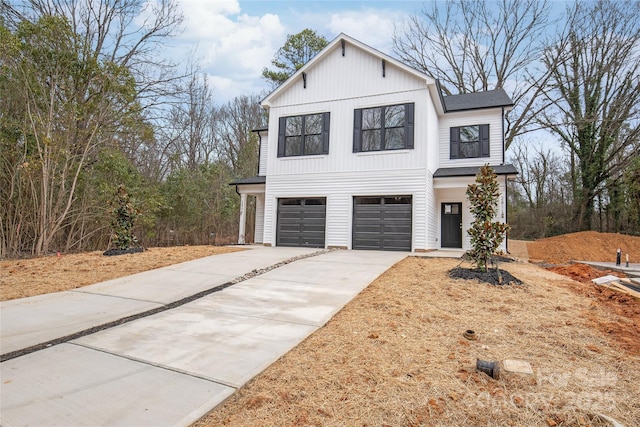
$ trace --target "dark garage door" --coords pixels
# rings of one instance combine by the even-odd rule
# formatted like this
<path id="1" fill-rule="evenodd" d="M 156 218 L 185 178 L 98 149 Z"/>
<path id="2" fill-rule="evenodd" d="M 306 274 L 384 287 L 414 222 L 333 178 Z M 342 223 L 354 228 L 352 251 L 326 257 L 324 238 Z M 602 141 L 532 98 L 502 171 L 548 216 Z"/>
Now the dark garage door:
<path id="1" fill-rule="evenodd" d="M 354 197 L 353 244 L 354 249 L 388 250 L 411 251 L 412 219 L 412 196 L 382 196 L 368 197 Z"/>
<path id="2" fill-rule="evenodd" d="M 291 198 L 289 199 L 278 199 L 277 229 L 276 242 L 276 246 L 311 247 L 325 247 L 326 198 Z"/>

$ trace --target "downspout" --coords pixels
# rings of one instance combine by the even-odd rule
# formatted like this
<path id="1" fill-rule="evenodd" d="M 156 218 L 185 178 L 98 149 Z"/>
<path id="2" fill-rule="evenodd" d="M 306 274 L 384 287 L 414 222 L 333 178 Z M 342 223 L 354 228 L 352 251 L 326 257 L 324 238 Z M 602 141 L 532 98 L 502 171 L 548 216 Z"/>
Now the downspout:
<path id="1" fill-rule="evenodd" d="M 508 175 L 505 175 L 505 207 L 504 205 L 505 213 L 505 223 L 508 224 Z M 507 254 L 510 254 L 508 247 L 509 245 L 509 240 L 508 233 L 505 237 L 505 249 Z"/>
<path id="2" fill-rule="evenodd" d="M 504 107 L 502 107 L 502 118 L 501 122 L 502 132 L 501 130 L 502 138 L 502 164 L 504 165 L 506 160 L 505 153 L 505 137 L 504 133 L 505 129 L 504 123 L 505 119 L 505 114 Z M 505 204 L 504 208 L 505 216 L 505 223 L 508 224 L 508 175 L 505 175 Z M 508 250 L 509 242 L 508 234 L 505 238 L 505 249 L 507 254 L 509 254 L 509 248 Z"/>
<path id="3" fill-rule="evenodd" d="M 505 164 L 505 134 L 504 136 L 505 129 L 504 125 L 505 115 L 504 107 L 501 108 L 502 112 L 502 118 L 501 123 L 502 131 L 501 129 L 502 141 L 502 149 L 503 147 L 502 156 L 502 164 Z"/>
<path id="4" fill-rule="evenodd" d="M 259 176 L 260 174 L 260 167 L 261 153 L 262 137 L 259 129 L 255 132 L 258 134 L 259 138 L 259 145 L 257 169 L 256 176 Z"/>

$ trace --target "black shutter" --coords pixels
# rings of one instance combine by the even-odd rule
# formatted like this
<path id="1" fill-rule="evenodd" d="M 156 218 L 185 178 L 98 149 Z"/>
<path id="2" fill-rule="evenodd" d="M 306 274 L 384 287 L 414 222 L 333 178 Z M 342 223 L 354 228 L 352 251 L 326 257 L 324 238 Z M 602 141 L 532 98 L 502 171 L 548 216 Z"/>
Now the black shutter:
<path id="1" fill-rule="evenodd" d="M 405 105 L 405 127 L 406 149 L 414 149 L 414 104 L 410 103 Z"/>
<path id="2" fill-rule="evenodd" d="M 459 159 L 460 137 L 460 127 L 450 127 L 450 159 Z"/>
<path id="3" fill-rule="evenodd" d="M 489 124 L 479 125 L 480 152 L 480 157 L 490 157 L 489 142 Z"/>
<path id="4" fill-rule="evenodd" d="M 278 149 L 277 156 L 282 158 L 285 154 L 285 146 L 286 124 L 286 118 L 284 117 L 280 117 L 279 119 L 278 142 Z"/>
<path id="5" fill-rule="evenodd" d="M 353 152 L 361 152 L 362 136 L 362 110 L 357 108 L 354 112 L 354 127 L 353 148 Z"/>
<path id="6" fill-rule="evenodd" d="M 330 124 L 330 113 L 328 112 L 323 113 L 322 142 L 322 154 L 329 154 L 329 146 Z"/>

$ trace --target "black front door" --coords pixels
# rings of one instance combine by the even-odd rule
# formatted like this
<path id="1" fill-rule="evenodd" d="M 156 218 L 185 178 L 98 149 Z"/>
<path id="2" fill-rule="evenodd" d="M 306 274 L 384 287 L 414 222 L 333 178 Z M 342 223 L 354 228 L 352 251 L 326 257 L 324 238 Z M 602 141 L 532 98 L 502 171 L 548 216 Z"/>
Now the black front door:
<path id="1" fill-rule="evenodd" d="M 446 248 L 462 248 L 462 203 L 442 203 L 441 214 L 441 247 Z"/>

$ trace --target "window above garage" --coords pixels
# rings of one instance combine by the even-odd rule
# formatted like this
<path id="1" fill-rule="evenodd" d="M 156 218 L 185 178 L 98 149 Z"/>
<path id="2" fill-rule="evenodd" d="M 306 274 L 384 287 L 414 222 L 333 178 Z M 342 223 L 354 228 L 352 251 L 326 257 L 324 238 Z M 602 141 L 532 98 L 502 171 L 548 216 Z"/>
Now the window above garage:
<path id="1" fill-rule="evenodd" d="M 329 142 L 330 112 L 295 116 L 283 117 L 279 118 L 278 157 L 287 157 L 317 155 L 328 154 L 329 150 Z"/>

